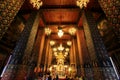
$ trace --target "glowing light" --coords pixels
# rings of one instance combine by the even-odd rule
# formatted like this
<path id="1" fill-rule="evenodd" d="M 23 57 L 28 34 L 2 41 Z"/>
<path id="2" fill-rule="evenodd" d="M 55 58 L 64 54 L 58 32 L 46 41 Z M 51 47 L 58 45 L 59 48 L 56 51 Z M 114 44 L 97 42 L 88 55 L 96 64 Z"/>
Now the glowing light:
<path id="1" fill-rule="evenodd" d="M 69 48 L 66 48 L 65 51 L 68 52 L 69 50 Z"/>
<path id="2" fill-rule="evenodd" d="M 51 40 L 50 43 L 51 46 L 55 45 L 55 41 Z"/>
<path id="3" fill-rule="evenodd" d="M 58 56 L 56 51 L 55 53 L 54 51 L 54 55 L 57 56 Z"/>
<path id="4" fill-rule="evenodd" d="M 53 48 L 54 53 L 56 50 L 57 52 L 57 48 Z"/>
<path id="5" fill-rule="evenodd" d="M 64 48 L 61 43 L 60 46 L 58 48 L 59 51 L 63 51 L 64 49 Z"/>
<path id="6" fill-rule="evenodd" d="M 51 33 L 51 29 L 49 28 L 45 28 L 45 33 L 46 35 L 50 35 Z"/>
<path id="7" fill-rule="evenodd" d="M 58 36 L 61 37 L 63 36 L 64 32 L 60 29 L 58 32 Z"/>
<path id="8" fill-rule="evenodd" d="M 82 10 L 83 7 L 87 7 L 87 5 L 89 1 L 90 0 L 77 0 L 76 3 L 76 5 L 80 7 Z"/>
<path id="9" fill-rule="evenodd" d="M 72 45 L 72 42 L 71 41 L 67 41 L 67 45 L 70 46 Z"/>
<path id="10" fill-rule="evenodd" d="M 41 0 L 30 0 L 30 4 L 34 5 L 33 6 L 33 8 L 39 9 L 41 5 L 42 7 L 43 3 Z"/>
<path id="11" fill-rule="evenodd" d="M 76 29 L 77 28 L 70 28 L 69 30 L 69 34 L 74 35 L 75 35 Z"/>

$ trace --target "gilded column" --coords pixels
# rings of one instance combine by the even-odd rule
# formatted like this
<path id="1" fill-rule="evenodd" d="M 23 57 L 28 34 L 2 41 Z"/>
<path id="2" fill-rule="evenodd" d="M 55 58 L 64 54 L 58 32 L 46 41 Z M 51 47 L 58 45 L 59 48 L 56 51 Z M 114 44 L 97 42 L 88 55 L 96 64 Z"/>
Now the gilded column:
<path id="1" fill-rule="evenodd" d="M 94 56 L 98 59 L 92 61 L 98 62 L 97 64 L 99 65 L 95 67 L 99 67 L 99 69 L 100 71 L 95 72 L 94 69 L 94 67 L 92 67 L 93 69 L 93 74 L 91 74 L 95 76 L 93 78 L 96 80 L 100 79 L 104 80 L 105 79 L 109 79 L 116 80 L 117 78 L 116 74 L 115 73 L 112 65 L 110 60 L 108 56 L 108 54 L 103 42 L 97 27 L 97 25 L 91 13 L 89 12 L 85 12 L 83 16 L 84 22 L 86 21 L 87 26 L 89 30 L 88 30 L 91 36 L 90 36 L 92 40 L 92 42 L 94 49 L 95 53 L 94 51 Z M 88 66 L 90 67 L 92 66 L 90 62 Z M 86 34 L 86 38 L 88 37 Z M 84 27 L 86 26 L 85 24 Z M 97 76 L 96 74 L 97 72 Z M 90 46 L 89 47 L 90 49 Z M 92 56 L 91 57 L 92 59 Z"/>
<path id="2" fill-rule="evenodd" d="M 7 30 L 14 18 L 20 9 L 25 0 L 1 0 L 0 3 L 0 40 L 4 34 Z"/>
<path id="3" fill-rule="evenodd" d="M 31 14 L 28 21 L 25 25 L 25 27 L 22 33 L 21 32 L 21 36 L 19 40 L 20 41 L 18 41 L 16 46 L 12 53 L 12 57 L 8 66 L 5 72 L 3 78 L 2 76 L 2 80 L 16 80 L 15 77 L 17 76 L 17 72 L 19 72 L 19 70 L 20 68 L 19 68 L 22 63 L 23 63 L 22 59 L 23 59 L 24 54 L 27 44 L 29 37 L 30 34 L 33 26 L 34 21 L 36 17 L 36 14 L 38 13 L 35 12 Z M 27 67 L 21 66 L 21 71 L 22 70 L 26 70 Z M 23 73 L 26 73 L 26 71 L 23 71 Z"/>
<path id="4" fill-rule="evenodd" d="M 116 36 L 118 41 L 116 42 L 119 42 L 118 46 L 119 44 L 120 46 L 120 0 L 98 0 L 100 4 L 101 7 L 106 15 L 107 18 L 109 23 L 109 26 L 112 27 L 114 32 Z"/>

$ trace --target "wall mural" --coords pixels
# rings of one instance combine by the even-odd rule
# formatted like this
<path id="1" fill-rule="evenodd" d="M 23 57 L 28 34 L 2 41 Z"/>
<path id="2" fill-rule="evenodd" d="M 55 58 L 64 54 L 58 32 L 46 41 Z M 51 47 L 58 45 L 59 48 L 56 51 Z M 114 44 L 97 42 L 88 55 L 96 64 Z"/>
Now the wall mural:
<path id="1" fill-rule="evenodd" d="M 98 0 L 104 12 L 105 13 L 110 25 L 108 26 L 111 26 L 113 28 L 114 32 L 115 33 L 119 43 L 120 43 L 120 13 L 119 15 L 120 11 L 120 7 L 119 9 L 120 5 L 120 0 Z"/>
<path id="2" fill-rule="evenodd" d="M 25 0 L 4 0 L 0 1 L 0 40 L 5 33 L 13 20 L 16 15 L 20 9 L 24 1 Z"/>

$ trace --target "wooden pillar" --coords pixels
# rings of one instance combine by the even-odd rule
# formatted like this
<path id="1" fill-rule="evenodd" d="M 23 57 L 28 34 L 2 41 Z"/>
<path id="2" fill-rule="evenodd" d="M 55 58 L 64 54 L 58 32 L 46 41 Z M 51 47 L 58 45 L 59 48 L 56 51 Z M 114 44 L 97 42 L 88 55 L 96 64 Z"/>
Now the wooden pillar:
<path id="1" fill-rule="evenodd" d="M 74 47 L 72 47 L 73 51 L 73 62 L 75 65 L 76 68 L 76 51 L 75 46 L 76 48 L 75 43 L 75 39 L 72 40 L 73 44 L 72 46 Z"/>
<path id="2" fill-rule="evenodd" d="M 48 66 L 50 66 L 52 61 L 52 49 L 49 45 L 49 53 L 48 62 Z"/>
<path id="3" fill-rule="evenodd" d="M 77 47 L 76 49 L 76 40 L 75 37 L 72 41 L 73 43 L 72 47 L 73 51 L 72 50 L 73 54 L 72 52 L 73 60 L 73 65 L 71 65 L 73 73 L 72 71 L 72 77 L 75 77 L 76 73 L 77 69 L 76 71 L 77 66 L 76 61 L 77 60 L 76 57 L 77 59 L 76 54 L 77 54 L 76 51 Z"/>
<path id="4" fill-rule="evenodd" d="M 34 74 L 35 72 L 34 76 L 35 78 L 38 77 L 38 72 L 40 72 L 41 71 L 40 64 L 38 64 L 38 62 L 39 55 L 41 43 L 43 32 L 45 30 L 41 30 L 39 29 L 37 33 L 37 36 L 35 41 L 36 41 L 34 45 L 33 52 L 34 56 L 33 54 L 34 58 L 35 59 L 33 59 L 37 66 L 38 65 L 40 65 L 38 67 L 36 66 L 34 68 Z"/>
<path id="5" fill-rule="evenodd" d="M 0 3 L 0 41 L 2 37 L 5 33 L 13 20 L 16 15 L 20 9 L 25 0 L 1 0 Z"/>
<path id="6" fill-rule="evenodd" d="M 79 42 L 81 42 L 80 38 L 80 34 L 78 33 L 80 33 L 78 29 L 77 33 L 76 37 L 77 35 L 77 41 L 78 51 L 80 62 L 80 64 L 83 64 L 83 59 L 81 47 L 81 43 Z"/>
<path id="7" fill-rule="evenodd" d="M 47 43 L 46 47 L 46 51 L 45 54 L 46 52 L 45 59 L 46 57 L 45 61 L 45 64 L 47 64 L 48 58 L 49 54 L 48 56 L 49 52 L 49 39 L 47 39 L 46 45 Z"/>
<path id="8" fill-rule="evenodd" d="M 73 64 L 74 64 L 73 57 L 73 45 L 72 43 L 70 50 L 70 65 Z"/>
<path id="9" fill-rule="evenodd" d="M 40 68 L 41 64 L 42 57 L 43 53 L 44 44 L 45 40 L 45 35 L 44 30 L 41 30 L 42 35 L 41 36 L 41 41 L 39 51 L 38 60 L 37 64 L 37 68 Z"/>
<path id="10" fill-rule="evenodd" d="M 49 45 L 50 42 L 50 41 L 49 39 L 49 43 L 48 42 L 49 46 L 48 44 L 48 49 L 47 54 L 48 52 L 47 60 L 46 65 L 47 63 L 47 69 L 49 72 L 48 68 L 49 70 L 52 60 L 52 56 L 53 56 L 52 52 L 52 48 L 51 48 L 50 44 Z"/>
<path id="11" fill-rule="evenodd" d="M 80 30 L 77 31 L 76 36 L 77 36 L 78 57 L 79 56 L 79 60 L 80 60 L 80 66 L 79 67 L 80 68 L 80 75 L 84 74 L 84 70 L 83 67 L 81 65 L 83 65 L 85 63 L 83 62 L 83 54 L 86 54 L 82 51 L 82 48 L 83 46 L 82 46 L 82 43 L 80 39 L 80 36 L 81 36 L 81 31 Z M 84 38 L 84 37 L 81 37 L 81 38 Z M 82 47 L 81 46 L 82 46 Z"/>
<path id="12" fill-rule="evenodd" d="M 46 48 L 45 52 L 46 50 L 45 54 L 46 52 L 45 57 L 45 64 L 43 65 L 47 65 L 45 67 L 45 71 L 47 71 L 48 65 L 49 53 L 49 49 L 50 43 L 49 45 L 50 41 L 47 37 L 46 47 L 45 50 Z"/>
<path id="13" fill-rule="evenodd" d="M 28 41 L 30 37 L 30 35 L 32 32 L 31 31 L 33 26 L 34 28 L 33 24 L 37 14 L 37 12 L 33 12 L 30 16 L 30 19 L 29 17 L 28 21 L 25 25 L 25 27 L 22 33 L 21 32 L 21 36 L 19 40 L 20 41 L 18 41 L 16 46 L 12 53 L 12 57 L 8 66 L 2 78 L 2 80 L 19 80 L 15 77 L 19 76 L 17 74 L 17 72 L 22 71 L 24 72 L 20 72 L 20 74 L 22 73 L 24 74 L 20 76 L 23 76 L 25 74 L 26 74 L 27 67 L 28 63 L 25 63 L 25 67 L 24 64 L 23 65 L 24 61 L 22 61 L 24 55 L 25 55 L 24 51 L 25 52 L 27 44 L 28 46 Z M 30 44 L 33 44 L 34 43 L 34 38 L 33 40 L 32 38 L 32 41 L 33 43 Z M 25 62 L 26 62 L 30 61 L 28 60 L 26 61 Z M 35 37 L 31 37 L 33 38 Z M 30 49 L 32 49 L 31 47 Z M 30 53 L 31 55 L 31 52 Z"/>

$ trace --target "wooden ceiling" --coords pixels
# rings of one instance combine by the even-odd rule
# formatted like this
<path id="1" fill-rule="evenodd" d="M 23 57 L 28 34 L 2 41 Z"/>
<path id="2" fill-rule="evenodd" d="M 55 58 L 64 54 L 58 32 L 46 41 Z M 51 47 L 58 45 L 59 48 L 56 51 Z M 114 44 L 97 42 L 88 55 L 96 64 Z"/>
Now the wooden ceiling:
<path id="1" fill-rule="evenodd" d="M 68 30 L 73 27 L 75 27 L 77 29 L 81 29 L 82 27 L 82 21 L 81 17 L 82 13 L 82 9 L 81 9 L 77 6 L 76 5 L 76 0 L 51 0 L 47 1 L 49 0 L 43 0 L 43 4 L 41 8 L 40 9 L 41 13 L 40 14 L 42 17 L 43 22 L 45 26 L 43 27 L 47 27 L 46 26 L 50 28 L 52 31 L 52 36 L 51 34 L 50 38 L 58 41 L 62 39 L 62 40 L 66 39 L 68 40 L 72 38 L 72 36 L 68 34 Z M 98 12 L 100 12 L 101 9 L 97 1 L 95 0 L 90 0 L 90 2 L 89 2 L 87 7 L 86 10 L 91 11 L 95 13 L 99 13 L 97 15 L 102 14 Z M 58 30 L 58 26 L 60 26 L 65 34 L 62 38 L 59 38 L 57 34 Z M 97 18 L 97 16 L 94 17 Z"/>
<path id="2" fill-rule="evenodd" d="M 82 10 L 77 6 L 76 5 L 76 0 L 68 0 L 70 1 L 66 0 L 43 0 L 43 3 L 42 8 L 41 6 L 39 10 L 41 13 L 39 14 L 43 17 L 42 18 L 44 25 L 42 26 L 47 25 L 60 25 L 58 24 L 63 25 L 77 25 L 81 26 L 83 25 L 78 23 L 80 23 L 79 21 L 81 18 Z M 90 0 L 90 1 L 87 6 L 87 8 L 85 8 L 86 10 L 99 13 L 101 10 L 101 9 L 97 1 L 98 0 Z M 23 16 L 24 15 L 33 11 L 38 10 L 34 8 L 33 8 L 31 4 L 30 5 L 29 0 L 26 0 L 21 8 L 21 9 L 19 13 L 21 12 Z"/>
<path id="3" fill-rule="evenodd" d="M 75 27 L 77 29 L 82 29 L 82 21 L 81 17 L 82 11 L 77 5 L 76 7 L 76 0 L 41 0 L 43 1 L 43 5 L 41 6 L 39 10 L 36 9 L 32 7 L 32 6 L 29 1 L 30 0 L 25 0 L 25 1 L 17 15 L 18 16 L 25 22 L 29 17 L 30 13 L 33 11 L 40 11 L 41 18 L 39 22 L 40 22 L 39 30 L 40 29 L 45 29 L 43 28 L 48 27 L 52 30 L 52 34 L 50 35 L 50 39 L 52 40 L 56 40 L 60 42 L 62 41 L 66 41 L 71 39 L 72 37 L 72 36 L 68 34 L 68 30 L 73 27 Z M 85 10 L 93 12 L 95 16 L 94 15 L 95 19 L 98 19 L 102 12 L 102 11 L 97 1 L 98 0 L 90 0 L 90 1 L 85 9 Z M 7 43 L 8 40 L 9 42 L 13 40 L 15 38 L 9 39 L 8 37 L 15 35 L 17 34 L 12 34 L 11 36 L 8 32 L 7 36 L 3 36 L 7 38 L 7 40 L 1 40 L 8 45 L 14 44 L 15 46 L 15 43 L 11 43 L 7 44 Z M 57 34 L 58 30 L 58 26 L 60 26 L 64 32 L 65 33 L 63 37 L 61 38 L 59 38 Z M 18 40 L 16 39 L 15 39 L 16 41 Z"/>
<path id="4" fill-rule="evenodd" d="M 55 25 L 62 24 L 77 24 L 78 21 L 80 17 L 78 16 L 80 16 L 80 12 L 79 9 L 47 9 L 43 10 L 43 16 L 46 24 L 51 24 Z"/>

